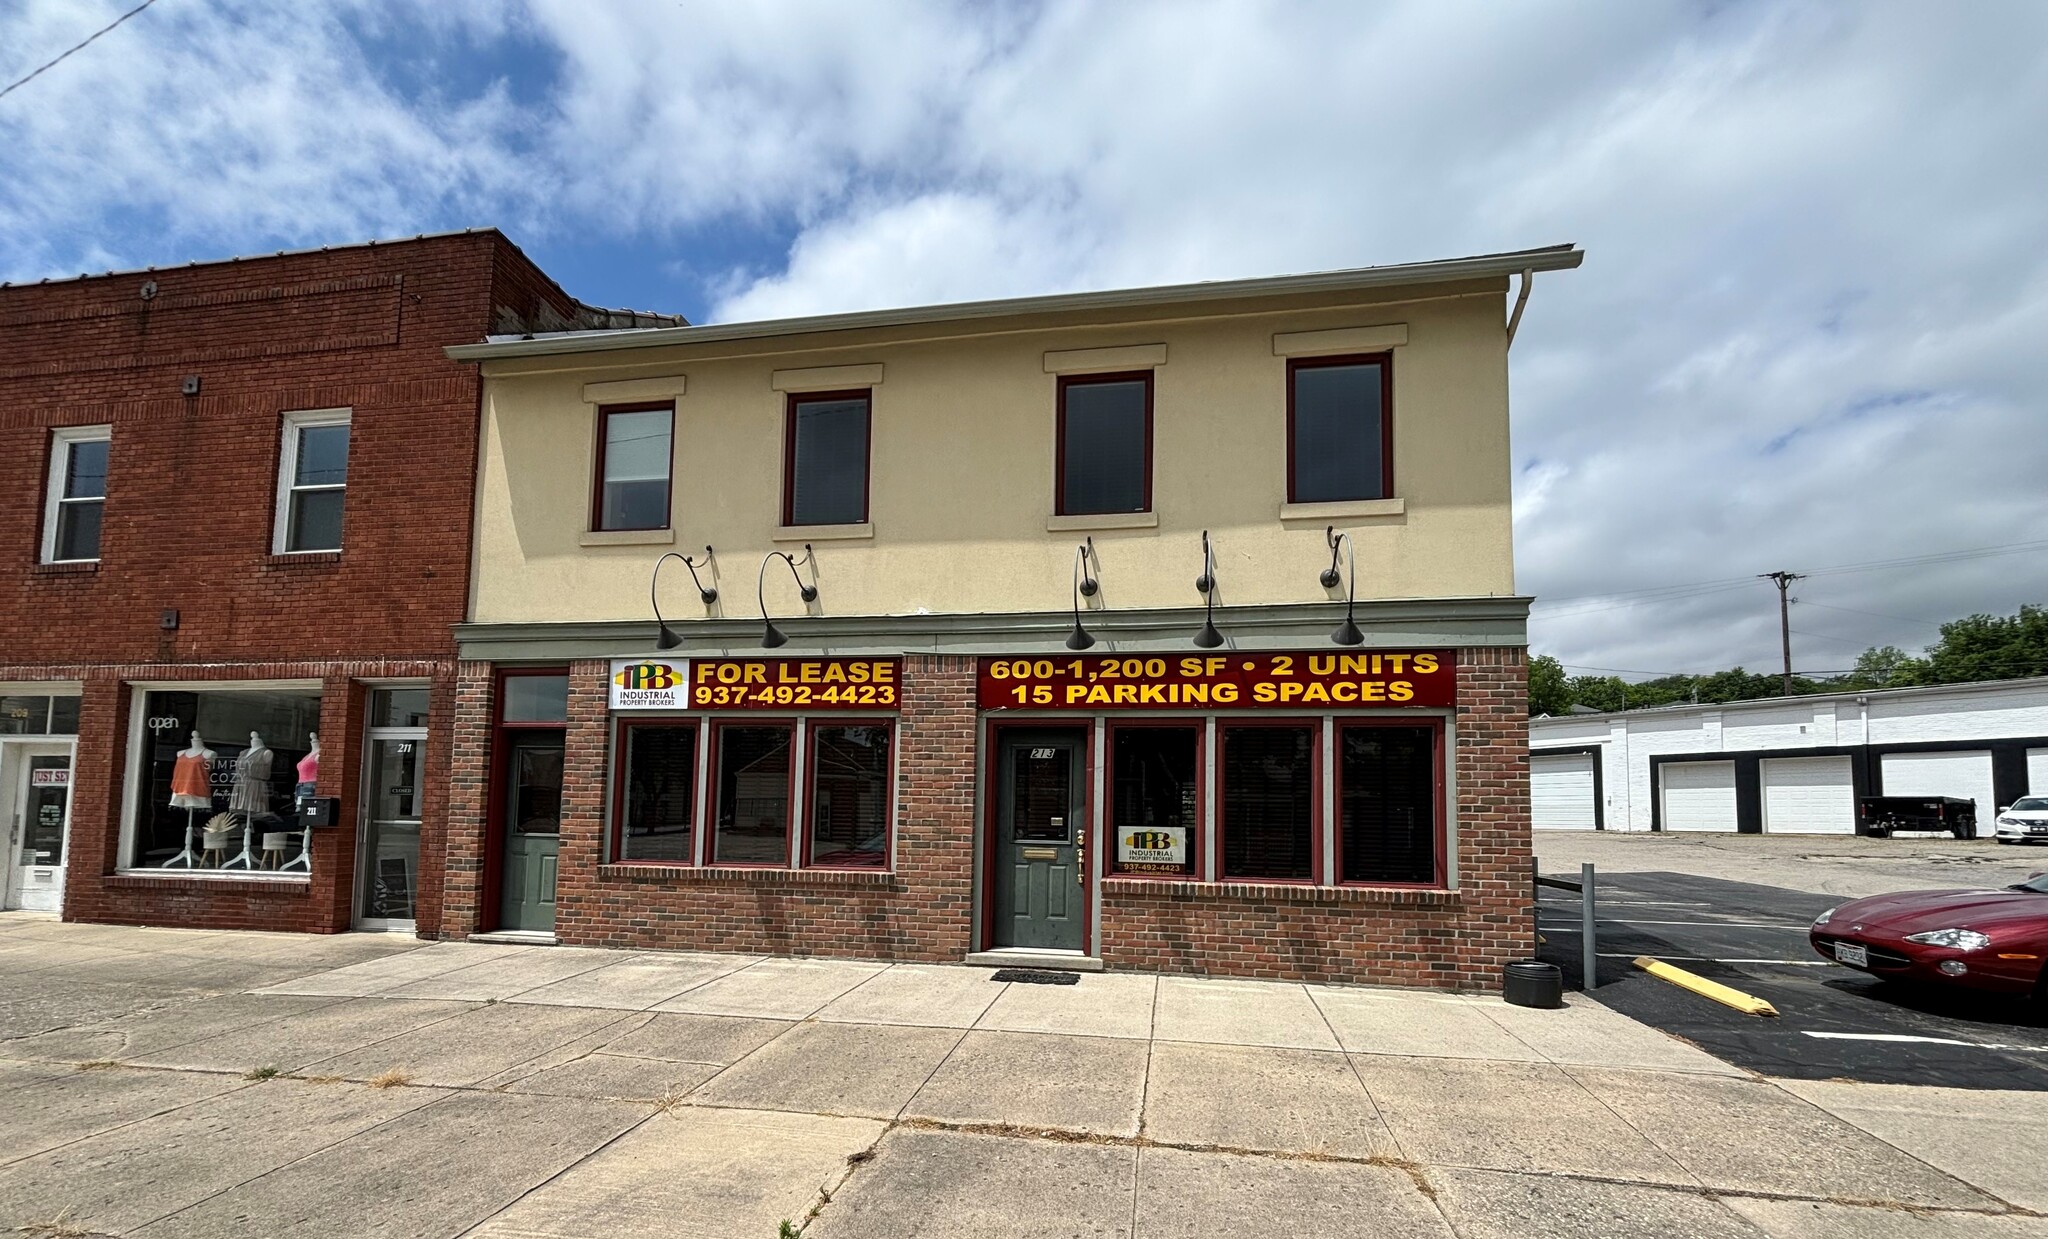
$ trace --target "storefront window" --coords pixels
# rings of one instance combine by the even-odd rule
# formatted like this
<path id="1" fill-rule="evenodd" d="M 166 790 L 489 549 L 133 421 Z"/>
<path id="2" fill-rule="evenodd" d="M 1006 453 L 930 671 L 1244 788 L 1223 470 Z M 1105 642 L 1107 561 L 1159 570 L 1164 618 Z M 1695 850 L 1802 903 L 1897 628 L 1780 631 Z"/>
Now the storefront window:
<path id="1" fill-rule="evenodd" d="M 227 871 L 309 871 L 311 857 L 305 830 L 298 825 L 298 785 L 316 780 L 318 760 L 316 733 L 322 704 L 319 690 L 265 690 L 150 691 L 144 695 L 142 731 L 133 744 L 140 767 L 141 803 L 134 807 L 134 825 L 128 855 L 130 866 Z"/>
<path id="2" fill-rule="evenodd" d="M 808 801 L 811 826 L 809 864 L 820 866 L 880 867 L 886 865 L 891 769 L 891 728 L 885 725 L 834 725 L 817 725 L 811 733 L 811 782 Z"/>
<path id="3" fill-rule="evenodd" d="M 718 729 L 716 825 L 712 841 L 712 864 L 757 865 L 787 865 L 793 728 L 785 726 L 726 726 Z"/>
<path id="4" fill-rule="evenodd" d="M 1191 877 L 1196 874 L 1200 726 L 1149 727 L 1116 727 L 1111 738 L 1112 795 L 1111 800 L 1112 872 L 1148 876 Z"/>
<path id="5" fill-rule="evenodd" d="M 1369 883 L 1431 883 L 1436 881 L 1436 776 L 1435 729 L 1428 726 L 1346 726 L 1339 729 L 1340 860 L 1342 881 Z"/>
<path id="6" fill-rule="evenodd" d="M 661 861 L 688 865 L 693 858 L 698 732 L 694 725 L 636 724 L 623 727 L 623 771 L 616 859 L 624 861 Z"/>
<path id="7" fill-rule="evenodd" d="M 1220 779 L 1223 876 L 1228 879 L 1308 880 L 1314 878 L 1314 765 L 1312 755 L 1319 728 L 1313 725 L 1289 726 L 1226 726 L 1220 729 Z"/>

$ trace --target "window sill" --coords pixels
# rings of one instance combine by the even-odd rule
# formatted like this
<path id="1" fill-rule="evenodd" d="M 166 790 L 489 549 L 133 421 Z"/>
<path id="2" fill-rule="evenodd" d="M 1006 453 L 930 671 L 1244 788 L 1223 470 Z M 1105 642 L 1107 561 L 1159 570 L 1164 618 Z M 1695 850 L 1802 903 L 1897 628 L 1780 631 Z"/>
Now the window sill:
<path id="1" fill-rule="evenodd" d="M 270 888 L 279 892 L 298 893 L 310 891 L 311 877 L 306 873 L 171 870 L 153 868 L 119 870 L 106 881 L 111 886 L 129 889 L 159 889 L 169 885 L 199 890 L 209 887 L 247 887 Z"/>
<path id="2" fill-rule="evenodd" d="M 95 574 L 99 570 L 100 560 L 78 560 L 76 561 L 60 561 L 40 563 L 32 566 L 30 575 L 50 577 L 89 575 Z"/>
<path id="3" fill-rule="evenodd" d="M 1159 524 L 1157 513 L 1149 511 L 1130 513 L 1110 513 L 1067 515 L 1054 515 L 1047 518 L 1046 529 L 1050 532 L 1157 528 Z"/>
<path id="4" fill-rule="evenodd" d="M 653 862 L 624 861 L 600 865 L 599 872 L 600 881 L 638 882 L 717 883 L 756 886 L 886 886 L 895 884 L 895 874 L 890 870 L 859 868 L 792 869 L 763 867 L 699 867 Z"/>
<path id="5" fill-rule="evenodd" d="M 289 552 L 273 553 L 266 557 L 264 569 L 310 569 L 341 564 L 342 554 L 339 550 L 314 552 Z"/>
<path id="6" fill-rule="evenodd" d="M 872 539 L 874 535 L 874 525 L 871 521 L 862 523 L 778 526 L 771 539 L 777 542 L 801 542 Z"/>
<path id="7" fill-rule="evenodd" d="M 1104 880 L 1104 895 L 1163 896 L 1184 900 L 1209 899 L 1241 899 L 1271 902 L 1338 904 L 1372 904 L 1435 907 L 1457 906 L 1463 901 L 1457 891 L 1435 888 L 1368 886 L 1322 886 L 1305 883 L 1268 883 L 1241 881 L 1200 882 L 1184 879 L 1157 879 L 1117 877 Z"/>
<path id="8" fill-rule="evenodd" d="M 1278 517 L 1283 521 L 1323 521 L 1339 519 L 1405 517 L 1405 498 L 1396 497 L 1385 499 L 1281 504 Z"/>
<path id="9" fill-rule="evenodd" d="M 673 528 L 651 530 L 621 530 L 587 531 L 580 535 L 580 545 L 587 547 L 619 545 L 671 545 L 676 541 Z"/>

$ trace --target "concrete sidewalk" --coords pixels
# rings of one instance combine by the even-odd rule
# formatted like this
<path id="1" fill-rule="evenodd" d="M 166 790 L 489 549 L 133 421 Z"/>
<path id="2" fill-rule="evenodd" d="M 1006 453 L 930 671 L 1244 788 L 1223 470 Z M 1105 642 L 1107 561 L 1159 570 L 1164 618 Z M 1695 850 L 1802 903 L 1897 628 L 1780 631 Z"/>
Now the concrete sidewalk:
<path id="1" fill-rule="evenodd" d="M 0 1132 L 0 1229 L 32 1234 L 552 1236 L 773 1236 L 785 1219 L 816 1236 L 1126 1235 L 2048 1236 L 2044 1095 L 1765 1081 L 1586 1000 L 1558 1013 L 1511 1008 L 1492 998 L 1104 973 L 1064 986 L 995 983 L 984 969 L 846 962 L 78 926 L 0 915 L 0 1080 L 13 1089 Z"/>

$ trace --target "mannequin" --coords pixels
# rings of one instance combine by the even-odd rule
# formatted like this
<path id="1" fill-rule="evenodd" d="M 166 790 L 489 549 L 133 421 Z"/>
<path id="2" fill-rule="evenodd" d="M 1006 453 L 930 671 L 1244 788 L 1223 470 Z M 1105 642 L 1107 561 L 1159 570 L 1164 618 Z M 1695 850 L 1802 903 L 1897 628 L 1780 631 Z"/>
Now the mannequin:
<path id="1" fill-rule="evenodd" d="M 212 811 L 211 768 L 217 754 L 206 747 L 199 731 L 190 732 L 190 746 L 177 755 L 172 773 L 170 807 L 186 809 L 187 815 L 183 850 L 176 856 L 165 862 L 162 867 L 196 867 L 199 859 L 193 847 L 197 811 Z"/>
<path id="2" fill-rule="evenodd" d="M 250 869 L 256 868 L 256 858 L 252 850 L 253 818 L 270 812 L 270 795 L 269 782 L 274 756 L 259 734 L 252 731 L 249 738 L 249 747 L 237 760 L 234 786 L 230 797 L 229 812 L 241 816 L 243 821 L 243 845 L 239 854 L 224 864 L 223 869 L 239 867 Z"/>
<path id="3" fill-rule="evenodd" d="M 303 815 L 316 793 L 320 753 L 320 746 L 317 733 L 309 733 L 309 752 L 296 765 L 297 780 L 294 799 L 294 810 Z M 302 821 L 299 825 L 301 850 L 298 856 L 280 867 L 280 872 L 297 868 L 310 872 L 310 850 L 311 830 Z"/>

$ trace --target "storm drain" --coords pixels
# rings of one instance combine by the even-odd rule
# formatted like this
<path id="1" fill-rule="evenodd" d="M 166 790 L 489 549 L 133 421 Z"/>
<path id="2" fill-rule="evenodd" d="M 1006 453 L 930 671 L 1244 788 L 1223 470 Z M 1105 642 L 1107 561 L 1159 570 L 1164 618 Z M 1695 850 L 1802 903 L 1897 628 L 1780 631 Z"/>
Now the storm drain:
<path id="1" fill-rule="evenodd" d="M 1010 982 L 1045 985 L 1076 985 L 1080 979 L 1078 973 L 1053 970 L 1013 968 L 1004 968 L 994 972 L 990 979 L 997 982 Z"/>

